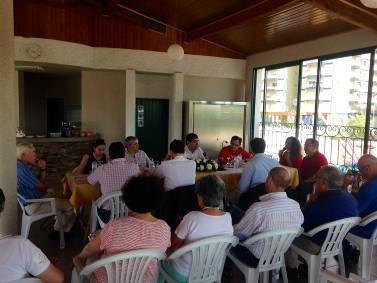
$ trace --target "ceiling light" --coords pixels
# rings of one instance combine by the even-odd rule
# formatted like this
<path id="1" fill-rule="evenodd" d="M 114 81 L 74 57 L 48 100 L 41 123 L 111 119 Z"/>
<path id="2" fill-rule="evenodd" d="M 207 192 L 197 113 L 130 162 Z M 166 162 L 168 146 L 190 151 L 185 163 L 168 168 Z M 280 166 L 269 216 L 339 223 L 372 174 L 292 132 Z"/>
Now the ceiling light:
<path id="1" fill-rule="evenodd" d="M 183 59 L 184 54 L 184 50 L 182 46 L 178 44 L 173 44 L 171 45 L 170 45 L 167 51 L 167 53 L 168 57 L 172 59 L 172 60 L 179 61 Z"/>
<path id="2" fill-rule="evenodd" d="M 377 8 L 377 0 L 360 0 L 362 4 L 369 8 Z"/>

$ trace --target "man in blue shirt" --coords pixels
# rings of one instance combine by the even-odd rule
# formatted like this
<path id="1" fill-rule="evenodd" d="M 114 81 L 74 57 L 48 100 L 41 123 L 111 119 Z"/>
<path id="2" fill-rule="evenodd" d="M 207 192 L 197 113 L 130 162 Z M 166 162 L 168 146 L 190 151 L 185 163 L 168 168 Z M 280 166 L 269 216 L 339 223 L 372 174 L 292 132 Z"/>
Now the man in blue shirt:
<path id="1" fill-rule="evenodd" d="M 17 189 L 19 194 L 26 199 L 37 199 L 45 197 L 47 190 L 46 179 L 46 161 L 38 159 L 36 149 L 33 144 L 18 144 L 16 148 L 17 150 Z M 73 209 L 70 203 L 65 199 L 55 198 L 56 209 L 60 210 L 62 213 L 63 228 L 65 232 L 69 232 L 73 225 L 75 219 L 73 213 Z M 46 213 L 52 210 L 49 203 L 33 203 L 25 206 L 25 211 L 30 215 L 36 213 Z M 39 175 L 35 176 L 33 172 L 33 167 L 37 167 L 39 170 Z M 57 223 L 55 223 L 55 230 L 59 229 Z"/>
<path id="2" fill-rule="evenodd" d="M 239 202 L 239 207 L 244 210 L 247 210 L 250 205 L 254 202 L 258 200 L 259 196 L 260 196 L 266 193 L 264 186 L 264 184 L 270 171 L 272 168 L 281 166 L 278 161 L 273 159 L 265 154 L 264 154 L 266 146 L 264 139 L 260 138 L 255 138 L 250 141 L 251 152 L 253 153 L 253 157 L 247 162 L 242 173 L 239 185 L 239 189 L 241 194 Z"/>
<path id="3" fill-rule="evenodd" d="M 377 211 L 377 159 L 374 155 L 366 154 L 359 159 L 358 163 L 358 167 L 362 176 L 366 181 L 360 188 L 358 193 L 355 196 L 358 202 L 359 215 L 362 218 L 376 211 Z M 356 227 L 351 230 L 352 233 L 359 236 L 363 238 L 370 238 L 377 227 L 377 221 L 373 221 L 366 226 L 365 227 L 359 226 Z"/>
<path id="4" fill-rule="evenodd" d="M 305 232 L 309 231 L 323 224 L 350 217 L 358 216 L 357 200 L 352 195 L 342 190 L 343 180 L 341 173 L 336 167 L 330 166 L 324 166 L 318 171 L 315 185 L 315 194 L 303 210 L 304 218 L 303 228 L 305 229 Z M 301 236 L 295 240 L 295 244 L 310 253 L 315 254 L 319 252 L 321 246 L 325 239 L 327 234 L 327 230 L 315 234 L 312 238 Z"/>

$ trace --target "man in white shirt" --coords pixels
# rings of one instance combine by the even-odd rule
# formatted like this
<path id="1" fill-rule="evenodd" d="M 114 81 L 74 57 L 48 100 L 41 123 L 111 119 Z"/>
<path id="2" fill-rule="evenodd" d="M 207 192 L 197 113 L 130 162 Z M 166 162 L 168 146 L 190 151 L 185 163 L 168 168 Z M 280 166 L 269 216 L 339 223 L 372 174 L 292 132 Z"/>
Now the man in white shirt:
<path id="1" fill-rule="evenodd" d="M 178 187 L 191 185 L 195 184 L 196 170 L 196 162 L 192 160 L 188 160 L 184 155 L 184 145 L 182 141 L 178 140 L 173 140 L 170 145 L 170 156 L 173 158 L 170 160 L 163 161 L 160 166 L 157 166 L 156 173 L 165 179 L 165 191 L 168 191 Z"/>
<path id="2" fill-rule="evenodd" d="M 184 156 L 188 159 L 195 160 L 199 159 L 203 159 L 205 158 L 205 154 L 201 148 L 199 146 L 199 140 L 198 136 L 194 133 L 189 133 L 186 137 L 186 146 L 184 152 Z"/>
<path id="3" fill-rule="evenodd" d="M 53 265 L 50 262 L 44 253 L 30 241 L 20 236 L 8 236 L 0 234 L 0 282 L 8 282 L 21 279 L 30 275 L 37 277 L 44 282 L 51 283 L 62 283 L 64 280 L 64 276 L 62 272 Z M 0 212 L 2 211 L 5 202 L 5 198 L 2 190 L 0 188 Z"/>
<path id="4" fill-rule="evenodd" d="M 299 228 L 303 222 L 304 218 L 299 205 L 296 201 L 288 198 L 284 190 L 290 185 L 290 176 L 288 171 L 282 167 L 274 167 L 270 172 L 265 183 L 267 194 L 260 197 L 260 202 L 257 202 L 250 206 L 241 220 L 238 224 L 234 225 L 234 234 L 239 237 L 241 241 L 255 234 L 283 229 Z M 232 253 L 241 260 L 253 266 L 257 265 L 264 248 L 263 242 L 259 241 L 250 246 L 249 249 L 241 246 L 232 249 Z"/>

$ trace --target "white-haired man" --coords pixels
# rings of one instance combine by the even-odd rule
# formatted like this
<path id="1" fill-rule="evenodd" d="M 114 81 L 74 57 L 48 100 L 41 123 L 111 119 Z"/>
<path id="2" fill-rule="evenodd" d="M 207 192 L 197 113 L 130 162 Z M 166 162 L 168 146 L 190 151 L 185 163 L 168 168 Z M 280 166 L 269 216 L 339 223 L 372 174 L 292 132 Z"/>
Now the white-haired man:
<path id="1" fill-rule="evenodd" d="M 38 159 L 37 152 L 33 144 L 18 144 L 16 150 L 17 148 L 17 191 L 24 199 L 36 199 L 45 197 L 47 193 L 46 174 L 46 161 Z M 62 216 L 63 228 L 65 232 L 69 232 L 74 224 L 75 218 L 73 213 L 73 209 L 69 201 L 65 199 L 55 198 L 56 208 L 62 212 Z M 25 209 L 28 214 L 43 213 L 50 211 L 51 208 L 49 203 L 33 203 L 25 206 Z M 33 172 L 33 167 L 37 167 L 40 171 L 37 177 Z M 54 228 L 56 231 L 60 230 L 56 222 Z M 53 236 L 57 236 L 56 232 Z"/>

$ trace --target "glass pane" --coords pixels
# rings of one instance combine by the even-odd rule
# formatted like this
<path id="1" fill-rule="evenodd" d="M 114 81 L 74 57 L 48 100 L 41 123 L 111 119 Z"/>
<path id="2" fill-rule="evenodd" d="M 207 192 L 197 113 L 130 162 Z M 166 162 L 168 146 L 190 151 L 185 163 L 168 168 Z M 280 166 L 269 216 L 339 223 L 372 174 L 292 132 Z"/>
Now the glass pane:
<path id="1" fill-rule="evenodd" d="M 375 53 L 373 81 L 372 93 L 370 121 L 369 136 L 368 153 L 372 154 L 376 156 L 377 154 L 377 51 L 376 49 Z"/>
<path id="2" fill-rule="evenodd" d="M 315 105 L 316 93 L 317 81 L 318 61 L 317 59 L 313 60 L 304 61 L 302 65 L 301 91 L 301 92 L 299 130 L 299 139 L 302 145 L 303 145 L 306 139 L 313 137 L 313 133 L 315 110 Z"/>
<path id="3" fill-rule="evenodd" d="M 257 70 L 255 86 L 255 107 L 254 128 L 254 136 L 257 137 L 262 137 L 262 125 L 264 94 L 264 81 L 265 69 L 263 68 Z"/>
<path id="4" fill-rule="evenodd" d="M 320 83 L 319 103 L 317 133 L 317 138 L 320 144 L 320 149 L 326 156 L 330 163 L 338 165 L 356 163 L 363 152 L 363 140 L 365 128 L 365 118 L 367 99 L 370 53 L 328 60 L 321 62 Z"/>
<path id="5" fill-rule="evenodd" d="M 297 99 L 298 85 L 299 66 L 291 66 L 267 71 L 266 78 L 266 108 L 264 115 L 265 122 L 264 133 L 264 137 L 267 144 L 266 153 L 277 157 L 280 149 L 284 146 L 286 137 L 295 136 L 296 122 Z"/>

